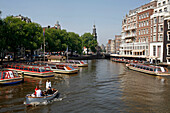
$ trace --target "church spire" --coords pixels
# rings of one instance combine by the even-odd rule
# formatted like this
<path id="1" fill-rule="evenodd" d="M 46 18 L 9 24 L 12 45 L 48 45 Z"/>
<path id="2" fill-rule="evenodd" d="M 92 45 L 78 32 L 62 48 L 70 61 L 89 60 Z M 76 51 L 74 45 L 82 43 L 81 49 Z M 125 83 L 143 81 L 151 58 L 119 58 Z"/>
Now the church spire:
<path id="1" fill-rule="evenodd" d="M 94 23 L 93 27 L 93 31 L 92 35 L 93 35 L 95 40 L 97 40 L 97 38 L 96 27 Z"/>

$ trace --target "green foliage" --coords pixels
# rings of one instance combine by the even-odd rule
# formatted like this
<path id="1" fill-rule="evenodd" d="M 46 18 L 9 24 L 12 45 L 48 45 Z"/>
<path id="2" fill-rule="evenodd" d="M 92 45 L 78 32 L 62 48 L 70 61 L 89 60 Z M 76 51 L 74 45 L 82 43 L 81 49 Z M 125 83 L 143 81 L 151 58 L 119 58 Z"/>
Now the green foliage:
<path id="1" fill-rule="evenodd" d="M 42 39 L 42 29 L 40 25 L 36 23 L 26 23 L 25 21 L 21 21 L 21 20 L 17 18 L 12 18 L 14 17 L 10 16 L 2 20 L 0 20 L 0 24 L 3 26 L 0 26 L 0 46 L 1 44 L 0 49 L 2 53 L 3 51 L 1 50 L 8 50 L 10 52 L 14 52 L 14 57 L 19 48 L 24 47 L 28 50 L 30 50 L 32 51 L 39 48 L 43 40 Z"/>
<path id="2" fill-rule="evenodd" d="M 67 47 L 69 47 L 69 50 L 71 53 L 76 52 L 80 54 L 82 54 L 82 49 L 84 46 L 91 49 L 94 52 L 96 52 L 97 41 L 96 41 L 91 33 L 86 33 L 80 37 L 79 35 L 73 32 L 67 32 L 66 30 L 52 29 L 45 29 L 45 36 L 43 36 L 43 32 L 42 28 L 39 24 L 35 23 L 26 23 L 25 21 L 21 21 L 20 19 L 9 16 L 2 20 L 0 17 L 0 52 L 3 53 L 5 49 L 6 50 L 10 52 L 14 52 L 14 54 L 19 51 L 18 49 L 22 47 L 23 47 L 27 50 L 31 50 L 32 53 L 32 55 L 34 50 L 39 49 L 44 42 L 44 38 L 45 38 L 46 46 L 46 51 L 52 52 L 53 51 L 66 51 Z M 1 10 L 0 13 L 1 15 Z"/>
<path id="3" fill-rule="evenodd" d="M 83 46 L 85 46 L 88 50 L 89 48 L 93 51 L 91 52 L 96 52 L 96 48 L 98 44 L 97 45 L 97 40 L 94 40 L 94 36 L 93 35 L 89 33 L 86 33 L 81 36 L 83 41 Z"/>

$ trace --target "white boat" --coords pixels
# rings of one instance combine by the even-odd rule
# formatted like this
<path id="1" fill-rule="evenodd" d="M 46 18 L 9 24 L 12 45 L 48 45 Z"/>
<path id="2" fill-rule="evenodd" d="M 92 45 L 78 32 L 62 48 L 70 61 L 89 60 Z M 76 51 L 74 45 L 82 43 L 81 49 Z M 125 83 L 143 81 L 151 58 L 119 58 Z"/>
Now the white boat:
<path id="1" fill-rule="evenodd" d="M 129 69 L 140 72 L 152 75 L 159 76 L 170 76 L 170 73 L 168 73 L 168 69 L 164 67 L 157 66 L 151 65 L 138 64 L 134 63 L 129 63 L 131 64 L 126 64 L 126 67 Z"/>
<path id="2" fill-rule="evenodd" d="M 27 94 L 26 97 L 26 102 L 24 103 L 28 106 L 31 105 L 44 104 L 42 103 L 47 102 L 53 100 L 54 98 L 58 98 L 59 96 L 59 95 L 58 91 L 54 92 L 53 94 L 45 96 L 38 97 L 32 96 L 35 94 Z"/>
<path id="3" fill-rule="evenodd" d="M 68 60 L 67 63 L 75 64 L 79 67 L 87 67 L 88 65 L 89 64 L 83 61 L 77 60 Z"/>

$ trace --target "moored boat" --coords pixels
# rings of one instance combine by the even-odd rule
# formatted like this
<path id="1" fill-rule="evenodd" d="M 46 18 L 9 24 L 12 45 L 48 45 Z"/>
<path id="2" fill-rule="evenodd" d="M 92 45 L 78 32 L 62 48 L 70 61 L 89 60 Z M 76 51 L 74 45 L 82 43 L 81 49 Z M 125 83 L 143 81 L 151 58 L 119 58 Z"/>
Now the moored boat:
<path id="1" fill-rule="evenodd" d="M 170 73 L 168 73 L 168 69 L 164 67 L 157 66 L 151 65 L 147 65 L 132 63 L 128 64 L 126 64 L 126 67 L 129 69 L 140 72 L 153 75 L 160 76 L 170 76 Z"/>
<path id="2" fill-rule="evenodd" d="M 17 72 L 13 71 L 2 70 L 1 72 L 0 70 L 0 85 L 10 85 L 22 82 L 24 81 L 24 76 L 23 75 L 19 75 Z"/>
<path id="3" fill-rule="evenodd" d="M 53 71 L 49 68 L 51 67 L 45 66 L 33 66 L 21 64 L 6 64 L 5 66 L 4 64 L 4 69 L 7 70 L 14 70 L 18 72 L 19 73 L 25 72 L 24 73 L 25 75 L 39 77 L 53 77 L 54 75 Z"/>
<path id="4" fill-rule="evenodd" d="M 87 67 L 88 65 L 89 64 L 84 61 L 76 60 L 69 60 L 65 62 L 72 64 L 75 64 L 79 67 Z"/>
<path id="5" fill-rule="evenodd" d="M 48 65 L 53 72 L 63 74 L 71 74 L 78 73 L 79 69 L 76 69 L 70 65 L 60 64 L 48 64 Z"/>
<path id="6" fill-rule="evenodd" d="M 54 98 L 58 98 L 59 96 L 58 90 L 56 91 L 52 94 L 47 94 L 49 95 L 39 97 L 33 96 L 35 94 L 27 94 L 26 96 L 26 100 L 25 104 L 28 106 L 31 105 L 42 104 L 43 102 L 47 102 L 53 100 Z"/>
<path id="7" fill-rule="evenodd" d="M 64 63 L 50 62 L 36 62 L 31 65 L 38 65 L 49 66 L 52 71 L 56 73 L 65 74 L 71 74 L 78 73 L 79 69 L 76 65 L 73 66 L 68 63 Z"/>

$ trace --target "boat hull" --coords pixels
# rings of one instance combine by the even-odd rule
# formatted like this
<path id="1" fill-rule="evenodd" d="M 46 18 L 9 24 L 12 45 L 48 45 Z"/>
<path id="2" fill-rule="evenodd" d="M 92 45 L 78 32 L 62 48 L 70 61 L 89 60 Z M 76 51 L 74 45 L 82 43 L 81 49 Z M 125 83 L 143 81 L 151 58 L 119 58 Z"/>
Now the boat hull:
<path id="1" fill-rule="evenodd" d="M 148 74 L 156 76 L 170 76 L 170 73 L 157 73 L 153 71 L 150 71 L 137 68 L 127 65 L 126 66 L 127 68 L 135 71 Z"/>
<path id="2" fill-rule="evenodd" d="M 52 72 L 40 73 L 42 72 L 38 73 L 40 72 L 33 72 L 21 70 L 19 70 L 11 68 L 5 68 L 5 70 L 13 70 L 14 72 L 14 70 L 18 72 L 19 73 L 25 72 L 24 73 L 24 75 L 36 77 L 46 78 L 47 77 L 53 77 L 54 75 L 54 73 Z"/>
<path id="3" fill-rule="evenodd" d="M 73 74 L 78 73 L 78 70 L 73 70 L 69 71 L 63 70 L 57 69 L 59 70 L 52 70 L 53 72 L 63 74 Z"/>
<path id="4" fill-rule="evenodd" d="M 88 64 L 75 64 L 79 67 L 88 67 Z"/>
<path id="5" fill-rule="evenodd" d="M 26 97 L 26 103 L 24 103 L 28 106 L 29 105 L 34 105 L 38 103 L 39 104 L 44 103 L 42 102 L 47 102 L 55 98 L 58 98 L 59 94 L 57 91 L 53 94 L 48 96 L 38 97 L 32 97 L 31 94 L 28 94 Z"/>
<path id="6" fill-rule="evenodd" d="M 0 80 L 0 85 L 10 85 L 20 83 L 24 81 L 24 78 L 22 77 L 18 77 L 20 78 L 7 79 Z"/>

